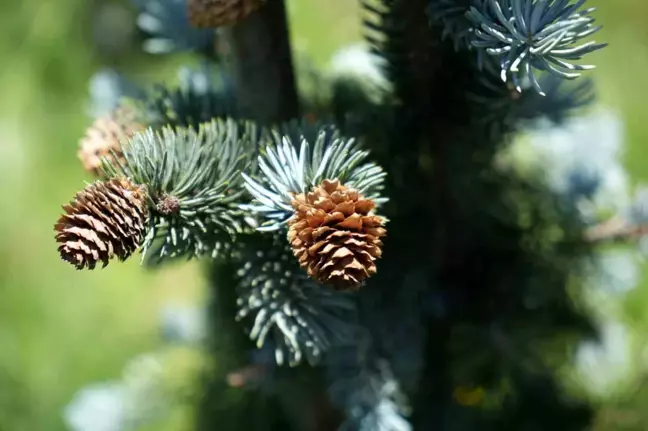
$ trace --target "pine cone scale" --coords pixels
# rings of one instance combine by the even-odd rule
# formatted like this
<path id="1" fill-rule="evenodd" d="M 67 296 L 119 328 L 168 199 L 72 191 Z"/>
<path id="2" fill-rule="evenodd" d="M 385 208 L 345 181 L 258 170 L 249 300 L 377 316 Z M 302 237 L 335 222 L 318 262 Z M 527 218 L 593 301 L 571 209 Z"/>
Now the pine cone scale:
<path id="1" fill-rule="evenodd" d="M 118 214 L 113 218 L 119 223 L 112 223 L 112 220 L 109 215 L 95 206 L 92 201 L 85 199 L 80 202 L 93 214 L 89 216 L 95 215 L 93 218 L 97 224 L 101 224 L 111 237 L 115 239 L 129 235 L 122 227 L 122 221 Z"/>
<path id="2" fill-rule="evenodd" d="M 330 284 L 337 289 L 346 290 L 357 288 L 362 281 L 376 272 L 375 260 L 381 256 L 382 243 L 379 239 L 387 233 L 382 226 L 383 220 L 371 212 L 375 207 L 374 203 L 360 195 L 358 191 L 339 184 L 338 180 L 326 180 L 320 185 L 315 187 L 309 193 L 294 195 L 292 203 L 295 213 L 288 223 L 289 227 L 287 238 L 300 265 L 307 270 L 308 275 L 325 284 Z"/>
<path id="3" fill-rule="evenodd" d="M 113 211 L 112 213 L 120 222 L 117 226 L 120 230 L 120 234 L 128 236 L 135 234 L 139 231 L 139 227 L 144 220 L 144 216 L 139 208 L 139 202 L 134 198 L 132 193 L 128 191 L 124 191 L 120 197 L 119 193 L 119 189 L 113 189 L 116 187 L 114 183 L 110 183 L 108 190 L 102 193 L 106 199 L 106 206 L 114 210 L 121 208 L 123 211 Z M 127 231 L 121 228 L 123 227 L 127 228 Z"/>
<path id="4" fill-rule="evenodd" d="M 132 206 L 135 202 L 131 196 L 131 192 L 125 191 L 122 195 L 116 194 L 121 191 L 110 190 L 115 185 L 111 184 L 111 188 L 105 191 L 105 195 L 112 203 L 113 207 L 119 207 L 124 209 L 123 216 L 125 217 L 125 221 L 129 226 L 133 226 L 132 219 L 136 218 L 140 221 L 142 219 L 138 213 L 137 206 Z"/>
<path id="5" fill-rule="evenodd" d="M 103 268 L 108 264 L 108 257 L 107 253 L 101 253 L 97 250 L 89 245 L 83 240 L 79 239 L 76 241 L 67 241 L 66 244 L 59 247 L 59 252 L 61 252 L 64 259 L 78 266 L 84 264 L 84 257 L 89 255 L 93 258 L 87 263 L 89 269 L 94 269 L 99 260 L 103 261 Z"/>
<path id="6" fill-rule="evenodd" d="M 315 240 L 319 242 L 324 241 L 330 242 L 335 240 L 339 236 L 335 234 L 340 231 L 336 231 L 334 227 L 326 227 L 324 228 L 317 229 L 313 231 L 311 236 L 313 240 Z"/>
<path id="7" fill-rule="evenodd" d="M 90 228 L 72 225 L 76 220 L 71 216 L 69 224 L 57 224 L 57 229 L 64 231 L 57 235 L 57 241 L 65 243 L 59 247 L 59 251 L 64 252 L 72 250 L 79 251 L 92 256 L 92 261 L 96 263 L 100 258 L 106 267 L 109 257 L 114 251 L 112 245 L 104 239 L 99 236 L 98 233 Z M 94 263 L 90 268 L 94 269 Z"/>
<path id="8" fill-rule="evenodd" d="M 75 226 L 73 227 L 68 227 L 66 230 L 70 237 L 74 237 L 75 236 L 88 242 L 92 242 L 98 248 L 102 251 L 106 250 L 106 247 L 100 239 L 96 232 L 90 229 Z"/>
<path id="9" fill-rule="evenodd" d="M 336 212 L 342 213 L 346 218 L 351 217 L 355 215 L 355 206 L 356 206 L 354 202 L 343 202 L 336 205 L 336 206 L 334 210 Z"/>
<path id="10" fill-rule="evenodd" d="M 323 241 L 321 241 L 314 244 L 307 249 L 307 254 L 310 256 L 315 256 L 316 254 L 327 253 L 331 251 L 328 248 L 332 246 L 332 244 L 328 244 Z M 319 251 L 323 248 L 321 247 L 324 247 L 323 251 Z M 298 245 L 301 246 L 301 244 Z"/>
<path id="11" fill-rule="evenodd" d="M 355 255 L 352 251 L 345 247 L 335 246 L 331 247 L 336 249 L 331 256 L 332 259 L 343 259 L 348 257 L 352 257 Z M 323 254 L 325 253 L 321 253 L 319 254 Z"/>
<path id="12" fill-rule="evenodd" d="M 84 196 L 79 202 L 86 207 L 95 217 L 92 218 L 98 223 L 102 223 L 106 230 L 112 230 L 111 234 L 114 238 L 125 237 L 129 234 L 124 228 L 124 221 L 121 215 L 117 212 L 113 211 L 113 206 L 104 197 L 99 204 L 105 209 L 101 209 L 98 205 L 86 196 Z M 101 193 L 97 193 L 97 199 L 101 199 Z M 117 220 L 117 223 L 112 222 Z"/>
<path id="13" fill-rule="evenodd" d="M 97 222 L 94 218 L 85 214 L 78 214 L 70 217 L 71 220 L 75 221 L 79 228 L 85 227 L 96 232 L 96 233 L 105 235 L 106 236 L 115 236 L 109 230 L 105 224 Z"/>

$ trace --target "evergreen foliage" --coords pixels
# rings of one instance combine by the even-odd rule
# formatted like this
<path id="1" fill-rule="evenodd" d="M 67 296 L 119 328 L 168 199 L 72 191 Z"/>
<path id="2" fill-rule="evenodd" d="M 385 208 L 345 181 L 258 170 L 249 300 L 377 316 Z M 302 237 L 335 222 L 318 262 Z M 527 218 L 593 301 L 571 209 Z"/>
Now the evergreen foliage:
<path id="1" fill-rule="evenodd" d="M 244 214 L 236 207 L 242 198 L 241 171 L 247 166 L 251 152 L 256 145 L 257 133 L 253 124 L 238 125 L 235 121 L 214 120 L 205 124 L 198 130 L 166 127 L 157 132 L 151 128 L 134 136 L 123 149 L 124 163 L 105 163 L 106 175 L 110 177 L 126 176 L 138 184 L 146 185 L 151 204 L 148 232 L 141 245 L 144 256 L 153 246 L 156 260 L 181 256 L 189 258 L 206 254 L 215 257 L 221 249 L 228 246 L 235 235 L 244 229 Z M 169 208 L 169 199 L 174 201 L 173 207 Z"/>
<path id="2" fill-rule="evenodd" d="M 589 15 L 594 9 L 580 10 L 586 0 L 573 1 L 565 0 L 559 1 L 487 0 L 477 2 L 471 7 L 467 15 L 474 25 L 472 45 L 500 59 L 501 75 L 504 82 L 510 76 L 516 88 L 520 91 L 522 79 L 527 78 L 539 93 L 544 94 L 535 71 L 543 71 L 568 79 L 579 77 L 581 71 L 590 69 L 594 66 L 576 65 L 569 61 L 579 60 L 586 54 L 602 48 L 606 45 L 589 42 L 577 46 L 573 46 L 600 29 L 593 25 L 594 19 Z"/>
<path id="3" fill-rule="evenodd" d="M 202 123 L 210 122 L 213 118 L 238 117 L 236 102 L 226 76 L 207 65 L 195 69 L 182 69 L 179 75 L 180 81 L 179 86 L 171 87 L 160 84 L 154 86 L 145 99 L 142 109 L 149 118 L 150 124 L 161 126 L 178 126 L 198 128 Z"/>
<path id="4" fill-rule="evenodd" d="M 187 0 L 133 0 L 134 5 L 140 10 L 137 22 L 140 29 L 148 35 L 143 46 L 144 51 L 154 54 L 167 54 L 185 51 L 194 51 L 209 55 L 214 55 L 215 30 L 208 28 L 196 28 L 190 25 L 188 17 L 188 9 Z"/>
<path id="5" fill-rule="evenodd" d="M 179 86 L 134 90 L 113 76 L 113 98 L 99 97 L 103 106 L 129 104 L 139 109 L 149 128 L 122 142 L 123 161 L 105 158 L 103 166 L 108 178 L 124 178 L 147 189 L 149 222 L 139 248 L 159 264 L 173 257 L 210 257 L 210 304 L 209 351 L 216 370 L 207 376 L 197 421 L 201 430 L 236 420 L 240 429 L 399 431 L 410 430 L 522 430 L 558 428 L 565 431 L 589 429 L 593 407 L 569 395 L 555 378 L 560 367 L 569 362 L 577 342 L 593 332 L 591 322 L 575 302 L 598 242 L 640 238 L 645 220 L 645 197 L 639 197 L 621 225 L 584 215 L 580 203 L 595 194 L 601 183 L 592 171 L 573 169 L 565 173 L 568 192 L 558 192 L 536 175 L 503 163 L 503 155 L 519 132 L 537 131 L 544 118 L 553 126 L 562 124 L 595 100 L 592 80 L 569 82 L 591 67 L 573 63 L 605 45 L 584 41 L 598 30 L 583 0 L 362 0 L 369 53 L 346 52 L 345 63 L 357 64 L 357 72 L 304 70 L 314 83 L 310 92 L 281 95 L 303 103 L 282 110 L 243 116 L 237 106 L 245 89 L 284 85 L 270 72 L 263 82 L 241 82 L 242 70 L 292 61 L 260 53 L 260 58 L 236 58 L 238 50 L 254 55 L 249 42 L 261 32 L 282 35 L 286 28 L 274 29 L 281 0 L 271 0 L 230 28 L 200 29 L 190 26 L 185 0 L 138 0 L 140 27 L 152 35 L 145 48 L 158 54 L 192 50 L 207 66 L 183 73 Z M 297 218 L 298 196 L 332 180 L 365 197 L 389 221 L 378 271 L 353 293 L 336 291 L 303 271 L 288 242 L 288 222 Z M 304 234 L 341 225 L 350 204 L 333 193 L 316 203 L 329 206 Z M 354 215 L 349 243 L 333 245 L 348 252 L 363 234 Z M 233 52 L 216 53 L 216 38 Z M 326 255 L 314 246 L 301 256 Z M 272 355 L 251 356 L 255 347 Z M 303 209 L 313 216 L 317 207 Z"/>
<path id="6" fill-rule="evenodd" d="M 345 295 L 336 294 L 327 289 L 323 289 L 300 270 L 285 240 L 277 235 L 272 235 L 268 238 L 264 235 L 253 235 L 246 242 L 253 242 L 254 245 L 244 244 L 234 255 L 239 266 L 237 287 L 238 295 L 237 303 L 238 309 L 236 320 L 241 321 L 250 320 L 250 336 L 261 349 L 269 339 L 274 346 L 276 362 L 279 366 L 286 363 L 293 365 L 299 364 L 306 357 L 310 363 L 318 363 L 321 356 L 331 345 L 350 337 L 354 330 L 352 321 L 354 306 L 353 300 Z"/>
<path id="7" fill-rule="evenodd" d="M 273 133 L 274 145 L 261 148 L 262 155 L 258 158 L 258 163 L 262 184 L 244 173 L 245 186 L 255 200 L 254 204 L 244 206 L 252 212 L 263 215 L 264 220 L 258 230 L 275 230 L 288 221 L 294 211 L 291 205 L 294 195 L 307 192 L 326 179 L 337 179 L 344 184 L 357 190 L 368 198 L 380 203 L 386 200 L 380 197 L 385 174 L 381 168 L 370 162 L 365 162 L 368 153 L 359 149 L 355 140 L 341 138 L 338 132 L 330 128 L 323 128 L 312 146 L 303 136 L 298 150 L 289 137 Z"/>

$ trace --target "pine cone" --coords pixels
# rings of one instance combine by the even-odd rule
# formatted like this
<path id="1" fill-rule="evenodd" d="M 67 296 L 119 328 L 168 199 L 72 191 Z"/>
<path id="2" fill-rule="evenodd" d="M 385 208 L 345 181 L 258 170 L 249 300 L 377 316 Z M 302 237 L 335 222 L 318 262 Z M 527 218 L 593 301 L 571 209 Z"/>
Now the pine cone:
<path id="1" fill-rule="evenodd" d="M 381 239 L 386 233 L 383 219 L 373 214 L 375 203 L 371 200 L 365 198 L 356 190 L 340 185 L 339 180 L 324 180 L 322 184 L 313 188 L 311 192 L 296 195 L 291 203 L 296 213 L 289 221 L 288 239 L 301 266 L 305 268 L 310 276 L 323 283 L 332 285 L 337 290 L 356 290 L 362 281 L 376 272 L 375 260 L 381 256 Z"/>
<path id="2" fill-rule="evenodd" d="M 88 268 L 93 269 L 100 260 L 104 268 L 115 255 L 122 261 L 129 257 L 139 245 L 144 235 L 148 213 L 145 190 L 126 179 L 117 178 L 91 184 L 77 194 L 71 204 L 63 206 L 65 212 L 55 225 L 56 239 L 60 245 L 58 249 L 62 259 L 71 263 L 78 269 Z"/>
<path id="3" fill-rule="evenodd" d="M 194 27 L 201 28 L 211 28 L 223 26 L 231 26 L 237 24 L 251 13 L 261 7 L 265 0 L 188 0 L 188 12 L 189 20 Z"/>
<path id="4" fill-rule="evenodd" d="M 100 176 L 102 172 L 100 171 L 102 157 L 113 162 L 115 159 L 112 154 L 112 150 L 118 155 L 118 159 L 122 162 L 120 140 L 126 140 L 145 128 L 137 119 L 136 113 L 132 108 L 124 107 L 120 107 L 111 113 L 102 117 L 97 118 L 91 126 L 87 129 L 85 137 L 80 142 L 80 147 L 78 152 L 78 156 L 82 163 L 85 170 L 96 176 Z"/>

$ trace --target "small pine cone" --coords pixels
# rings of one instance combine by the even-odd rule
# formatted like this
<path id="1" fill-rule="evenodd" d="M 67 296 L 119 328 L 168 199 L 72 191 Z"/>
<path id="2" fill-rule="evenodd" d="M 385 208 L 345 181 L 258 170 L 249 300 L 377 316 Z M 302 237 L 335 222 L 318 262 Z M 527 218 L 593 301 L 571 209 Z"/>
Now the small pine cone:
<path id="1" fill-rule="evenodd" d="M 338 290 L 356 290 L 362 281 L 376 272 L 375 260 L 381 256 L 381 239 L 386 233 L 383 219 L 373 214 L 375 203 L 361 195 L 357 190 L 340 185 L 339 180 L 324 180 L 322 184 L 313 188 L 311 192 L 295 195 L 292 204 L 296 214 L 289 220 L 288 240 L 301 266 L 306 269 L 309 276 Z"/>
<path id="2" fill-rule="evenodd" d="M 126 179 L 116 178 L 91 184 L 77 194 L 70 204 L 63 206 L 65 213 L 60 218 L 55 226 L 56 240 L 60 244 L 58 249 L 62 259 L 71 263 L 78 269 L 88 268 L 93 269 L 100 260 L 104 268 L 115 255 L 122 261 L 129 257 L 138 247 L 144 235 L 148 213 L 145 190 Z"/>
<path id="3" fill-rule="evenodd" d="M 231 26 L 236 24 L 241 21 L 254 11 L 260 8 L 266 0 L 188 0 L 188 12 L 189 20 L 194 27 L 201 28 L 213 28 L 223 26 Z"/>
<path id="4" fill-rule="evenodd" d="M 133 109 L 126 107 L 120 107 L 111 113 L 96 119 L 92 125 L 87 129 L 86 134 L 80 141 L 80 147 L 77 154 L 82 163 L 85 170 L 96 176 L 101 176 L 101 159 L 105 158 L 110 161 L 114 161 L 115 159 L 112 153 L 114 151 L 119 161 L 122 162 L 120 140 L 126 140 L 145 128 L 137 119 L 136 113 Z"/>

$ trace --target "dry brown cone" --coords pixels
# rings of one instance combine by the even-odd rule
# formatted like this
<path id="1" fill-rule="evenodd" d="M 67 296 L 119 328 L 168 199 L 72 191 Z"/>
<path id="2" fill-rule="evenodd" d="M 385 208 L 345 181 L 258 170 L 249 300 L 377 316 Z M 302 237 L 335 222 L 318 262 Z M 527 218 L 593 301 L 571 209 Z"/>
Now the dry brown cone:
<path id="1" fill-rule="evenodd" d="M 55 225 L 56 239 L 60 245 L 58 249 L 62 259 L 73 264 L 78 269 L 94 269 L 98 262 L 102 262 L 104 268 L 115 255 L 121 262 L 129 257 L 138 247 L 144 235 L 148 213 L 145 189 L 126 179 L 117 178 L 91 184 L 77 194 L 70 204 L 63 206 L 65 212 Z"/>
<path id="2" fill-rule="evenodd" d="M 122 161 L 120 140 L 125 140 L 131 137 L 136 133 L 143 130 L 146 127 L 140 123 L 134 110 L 128 107 L 121 107 L 110 113 L 96 119 L 91 126 L 87 129 L 86 134 L 80 141 L 80 147 L 77 154 L 82 163 L 85 170 L 96 176 L 101 176 L 101 161 L 103 157 L 110 161 L 114 161 L 115 158 L 112 153 L 114 151 L 121 163 Z"/>
<path id="3" fill-rule="evenodd" d="M 372 213 L 376 203 L 361 195 L 358 191 L 341 185 L 338 180 L 324 180 L 322 184 L 314 187 L 309 193 L 295 195 L 292 204 L 296 214 L 289 220 L 288 239 L 301 266 L 307 270 L 308 275 L 339 290 L 356 290 L 364 280 L 376 272 L 375 260 L 381 256 L 381 237 L 385 236 L 384 219 Z"/>
<path id="4" fill-rule="evenodd" d="M 213 28 L 223 26 L 231 26 L 237 24 L 254 11 L 260 8 L 266 0 L 188 0 L 188 15 L 190 23 L 195 27 L 202 28 Z"/>

